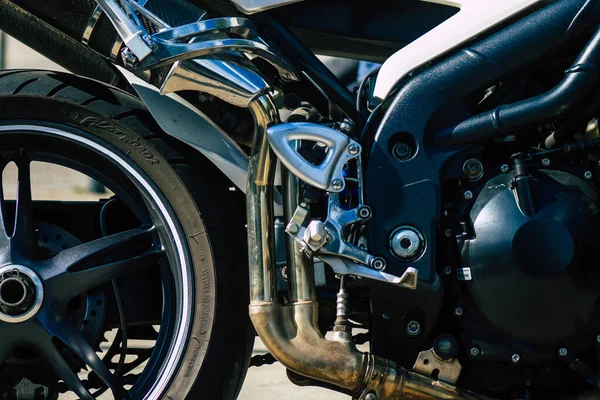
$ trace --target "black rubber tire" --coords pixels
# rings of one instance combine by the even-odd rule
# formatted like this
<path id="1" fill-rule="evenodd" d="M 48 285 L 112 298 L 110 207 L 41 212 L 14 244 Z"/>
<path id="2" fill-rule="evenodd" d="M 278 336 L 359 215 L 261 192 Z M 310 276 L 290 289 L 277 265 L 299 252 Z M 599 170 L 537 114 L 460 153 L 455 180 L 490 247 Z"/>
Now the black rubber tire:
<path id="1" fill-rule="evenodd" d="M 231 400 L 237 397 L 245 376 L 251 354 L 254 337 L 247 311 L 248 293 L 247 251 L 244 224 L 243 201 L 239 192 L 229 191 L 230 181 L 201 155 L 163 132 L 139 100 L 127 93 L 99 82 L 68 74 L 44 71 L 23 70 L 19 71 L 0 71 L 0 122 L 11 120 L 25 120 L 66 125 L 93 135 L 121 151 L 146 172 L 162 191 L 171 204 L 187 236 L 194 267 L 198 296 L 202 296 L 202 306 L 198 305 L 184 359 L 168 390 L 160 397 L 173 400 L 194 399 L 214 399 Z M 212 330 L 205 332 L 212 324 Z"/>

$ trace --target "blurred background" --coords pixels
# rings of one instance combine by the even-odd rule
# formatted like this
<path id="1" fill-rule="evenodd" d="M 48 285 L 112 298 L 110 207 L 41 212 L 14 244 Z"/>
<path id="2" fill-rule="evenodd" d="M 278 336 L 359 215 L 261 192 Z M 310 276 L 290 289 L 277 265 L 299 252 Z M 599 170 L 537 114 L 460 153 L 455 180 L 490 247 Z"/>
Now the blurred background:
<path id="1" fill-rule="evenodd" d="M 35 162 L 31 164 L 32 194 L 35 200 L 92 201 L 110 197 L 111 193 L 85 175 L 74 170 L 53 164 Z M 319 388 L 304 388 L 293 385 L 287 378 L 285 368 L 278 363 L 250 368 L 243 388 L 239 398 L 243 400 L 338 400 L 350 398 L 344 395 Z M 0 69 L 39 69 L 65 71 L 64 69 L 12 38 L 0 32 Z M 356 79 L 357 61 L 324 57 L 324 61 L 332 71 L 342 78 L 351 87 Z M 15 199 L 17 187 L 17 169 L 14 163 L 8 165 L 2 173 L 2 184 L 6 199 Z M 261 341 L 257 337 L 253 355 L 268 353 Z"/>

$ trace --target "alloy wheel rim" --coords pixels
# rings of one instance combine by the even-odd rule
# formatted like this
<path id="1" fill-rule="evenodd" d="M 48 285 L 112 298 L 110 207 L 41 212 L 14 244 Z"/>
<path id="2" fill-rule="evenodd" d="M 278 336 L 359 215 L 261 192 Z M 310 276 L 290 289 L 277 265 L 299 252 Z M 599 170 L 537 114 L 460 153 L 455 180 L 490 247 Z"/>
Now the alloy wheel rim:
<path id="1" fill-rule="evenodd" d="M 114 234 L 108 239 L 100 239 L 77 246 L 78 251 L 87 250 L 83 259 L 98 250 L 95 246 L 105 250 L 118 243 L 151 237 L 155 240 L 147 250 L 134 256 L 136 266 L 142 259 L 151 262 L 157 257 L 168 257 L 170 265 L 174 254 L 177 265 L 173 274 L 173 286 L 178 293 L 172 302 L 176 307 L 172 334 L 170 339 L 162 328 L 156 346 L 165 355 L 164 359 L 154 361 L 154 370 L 139 379 L 143 388 L 133 387 L 128 393 L 98 357 L 60 313 L 53 311 L 63 308 L 75 294 L 66 289 L 71 285 L 67 276 L 76 275 L 79 282 L 77 291 L 91 289 L 98 276 L 109 277 L 97 271 L 87 286 L 81 283 L 83 276 L 91 270 L 102 270 L 101 266 L 79 271 L 71 268 L 82 260 L 72 251 L 64 250 L 49 260 L 31 260 L 25 250 L 34 245 L 33 218 L 22 217 L 31 211 L 32 204 L 30 183 L 28 179 L 30 160 L 27 152 L 21 152 L 14 160 L 19 168 L 19 186 L 16 204 L 16 219 L 13 237 L 0 233 L 0 246 L 10 248 L 9 259 L 2 260 L 5 264 L 0 270 L 0 274 L 15 271 L 25 275 L 33 283 L 35 302 L 19 315 L 0 314 L 0 342 L 11 328 L 20 327 L 11 336 L 18 331 L 19 342 L 28 344 L 49 363 L 54 372 L 82 399 L 94 398 L 74 373 L 69 373 L 69 364 L 65 363 L 53 342 L 58 340 L 81 359 L 114 393 L 115 398 L 127 398 L 131 395 L 148 399 L 156 399 L 162 396 L 177 371 L 185 346 L 191 323 L 190 318 L 193 299 L 191 288 L 193 284 L 189 256 L 181 230 L 166 199 L 138 167 L 128 162 L 116 151 L 105 144 L 101 144 L 82 133 L 75 133 L 52 127 L 33 125 L 0 125 L 0 134 L 35 134 L 59 138 L 100 153 L 124 171 L 124 173 L 144 195 L 144 199 L 160 218 L 154 224 L 143 226 L 135 230 Z M 4 359 L 9 345 L 0 350 L 0 359 Z M 164 241 L 170 242 L 169 254 L 165 254 Z M 43 335 L 50 336 L 50 341 L 36 339 Z M 2 227 L 6 222 L 6 217 L 2 215 Z M 116 270 L 106 266 L 105 270 Z"/>

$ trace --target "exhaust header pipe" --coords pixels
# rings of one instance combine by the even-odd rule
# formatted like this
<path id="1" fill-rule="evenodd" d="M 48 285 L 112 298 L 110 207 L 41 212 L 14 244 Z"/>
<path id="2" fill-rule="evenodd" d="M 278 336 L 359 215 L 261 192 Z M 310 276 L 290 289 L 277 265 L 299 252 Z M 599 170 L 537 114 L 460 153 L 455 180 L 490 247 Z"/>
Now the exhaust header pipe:
<path id="1" fill-rule="evenodd" d="M 290 304 L 282 305 L 278 303 L 275 276 L 273 188 L 276 160 L 266 136 L 266 128 L 279 122 L 278 110 L 268 95 L 263 95 L 249 105 L 255 122 L 254 141 L 250 157 L 247 193 L 247 214 L 250 273 L 250 316 L 257 332 L 272 355 L 289 369 L 306 377 L 333 385 L 356 394 L 361 399 L 443 399 L 450 400 L 483 398 L 457 392 L 454 387 L 403 369 L 392 362 L 357 350 L 352 341 L 325 340 L 318 328 L 318 304 L 316 298 L 312 260 L 304 255 L 293 241 L 288 241 L 288 273 L 290 285 Z M 287 219 L 298 205 L 298 179 L 286 172 L 284 176 L 284 204 Z"/>

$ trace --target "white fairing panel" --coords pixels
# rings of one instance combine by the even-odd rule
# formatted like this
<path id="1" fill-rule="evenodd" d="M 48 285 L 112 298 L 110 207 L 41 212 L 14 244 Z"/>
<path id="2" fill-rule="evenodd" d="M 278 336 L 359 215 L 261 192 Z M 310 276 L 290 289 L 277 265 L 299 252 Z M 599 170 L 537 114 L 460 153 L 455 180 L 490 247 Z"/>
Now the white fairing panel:
<path id="1" fill-rule="evenodd" d="M 444 53 L 460 45 L 516 14 L 528 7 L 544 0 L 423 0 L 429 2 L 461 8 L 458 13 L 397 52 L 385 61 L 378 75 L 374 91 L 374 96 L 382 100 L 388 96 L 396 84 L 410 72 L 432 60 Z"/>
<path id="2" fill-rule="evenodd" d="M 293 3 L 298 2 L 304 0 L 232 0 L 232 1 L 240 11 L 246 14 L 253 14 L 259 12 Z"/>

